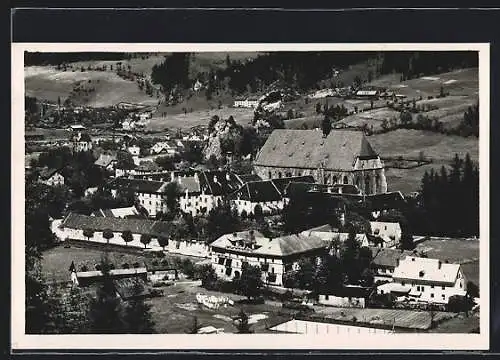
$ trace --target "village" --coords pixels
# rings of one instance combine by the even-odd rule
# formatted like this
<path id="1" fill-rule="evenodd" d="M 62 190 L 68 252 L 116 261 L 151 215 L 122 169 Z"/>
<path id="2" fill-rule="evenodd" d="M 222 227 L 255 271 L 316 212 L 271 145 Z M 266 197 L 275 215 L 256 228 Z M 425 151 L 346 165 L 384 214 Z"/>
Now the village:
<path id="1" fill-rule="evenodd" d="M 121 303 L 141 301 L 149 306 L 155 333 L 296 333 L 337 334 L 341 332 L 479 332 L 479 240 L 470 216 L 463 215 L 463 228 L 454 231 L 454 224 L 428 221 L 430 196 L 436 196 L 437 178 L 446 181 L 458 173 L 454 184 L 457 193 L 468 187 L 479 172 L 468 156 L 456 159 L 454 170 L 441 170 L 441 163 L 429 177 L 427 170 L 416 182 L 423 184 L 421 189 L 398 188 L 405 166 L 431 168 L 434 161 L 421 152 L 404 158 L 381 152 L 385 145 L 373 140 L 371 134 L 411 130 L 413 112 L 418 131 L 428 131 L 418 112 L 432 99 L 383 86 L 364 86 L 359 78 L 350 85 L 316 90 L 304 96 L 274 83 L 258 95 L 235 97 L 230 105 L 219 104 L 217 109 L 233 115 L 211 115 L 206 123 L 184 128 L 150 129 L 165 113 L 156 105 L 141 106 L 122 102 L 106 109 L 49 101 L 35 104 L 25 136 L 25 159 L 27 230 L 48 234 L 41 259 L 44 282 L 65 294 L 93 297 L 104 278 L 110 280 Z M 358 125 L 362 113 L 375 113 L 381 110 L 411 115 L 396 127 L 389 116 L 382 125 Z M 309 124 L 294 128 L 279 125 L 302 117 L 314 119 Z M 450 95 L 442 84 L 435 87 L 436 100 Z M 312 114 L 301 114 L 297 107 L 299 102 L 310 105 Z M 254 120 L 241 120 L 237 115 L 242 109 L 250 112 Z M 208 85 L 197 79 L 192 91 L 200 91 Z M 341 71 L 334 69 L 333 76 L 340 76 Z M 445 194 L 456 200 L 455 193 Z"/>

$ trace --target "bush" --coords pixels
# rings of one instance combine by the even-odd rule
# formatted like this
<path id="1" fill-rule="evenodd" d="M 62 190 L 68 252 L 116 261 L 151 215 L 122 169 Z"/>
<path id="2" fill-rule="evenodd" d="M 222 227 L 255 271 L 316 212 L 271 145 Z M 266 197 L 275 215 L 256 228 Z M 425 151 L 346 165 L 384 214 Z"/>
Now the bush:
<path id="1" fill-rule="evenodd" d="M 471 310 L 474 305 L 474 304 L 473 300 L 466 296 L 455 295 L 450 297 L 446 309 L 451 312 L 467 312 Z"/>

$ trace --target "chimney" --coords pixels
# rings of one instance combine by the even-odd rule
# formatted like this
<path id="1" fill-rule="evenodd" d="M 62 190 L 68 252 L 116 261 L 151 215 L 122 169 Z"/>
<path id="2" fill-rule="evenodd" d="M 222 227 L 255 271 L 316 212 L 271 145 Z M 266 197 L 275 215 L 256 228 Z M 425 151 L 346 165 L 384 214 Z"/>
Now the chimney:
<path id="1" fill-rule="evenodd" d="M 441 269 L 442 265 L 442 263 L 440 259 L 438 262 L 438 269 Z"/>
<path id="2" fill-rule="evenodd" d="M 396 267 L 399 266 L 400 262 L 400 260 L 398 257 L 396 260 Z"/>

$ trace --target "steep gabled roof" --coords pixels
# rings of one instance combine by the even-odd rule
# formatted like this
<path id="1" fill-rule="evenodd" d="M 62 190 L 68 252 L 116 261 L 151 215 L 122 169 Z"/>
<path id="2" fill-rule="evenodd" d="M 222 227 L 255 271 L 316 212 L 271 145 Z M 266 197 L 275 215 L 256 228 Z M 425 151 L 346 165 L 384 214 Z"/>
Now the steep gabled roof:
<path id="1" fill-rule="evenodd" d="M 323 132 L 316 130 L 300 130 L 276 129 L 271 134 L 258 154 L 254 164 L 258 166 L 266 166 L 275 167 L 316 169 L 322 166 L 326 170 L 352 170 L 356 159 L 361 156 L 363 159 L 372 158 L 378 158 L 377 154 L 370 145 L 363 132 L 358 131 L 333 129 L 327 137 L 323 137 Z"/>
<path id="2" fill-rule="evenodd" d="M 113 189 L 124 189 L 133 191 L 137 192 L 148 193 L 162 193 L 167 183 L 160 181 L 156 181 L 141 179 L 133 179 L 118 177 L 113 180 L 107 184 L 107 187 Z"/>
<path id="3" fill-rule="evenodd" d="M 440 283 L 455 283 L 461 264 L 444 263 L 437 259 L 425 258 L 411 256 L 407 256 L 405 259 L 401 260 L 399 264 L 395 269 L 393 274 L 393 278 L 426 281 Z"/>
<path id="4" fill-rule="evenodd" d="M 52 176 L 60 171 L 60 169 L 52 168 L 48 168 L 46 167 L 42 169 L 39 174 L 41 179 L 46 180 L 52 177 Z"/>
<path id="5" fill-rule="evenodd" d="M 372 252 L 372 262 L 374 266 L 394 268 L 398 265 L 398 261 L 405 258 L 407 256 L 412 255 L 412 252 L 406 250 L 402 251 L 399 249 L 371 247 L 369 247 Z"/>
<path id="6" fill-rule="evenodd" d="M 299 254 L 315 250 L 326 248 L 327 243 L 318 237 L 314 236 L 294 235 L 279 237 L 280 238 L 269 239 L 268 243 L 254 251 L 255 254 L 278 256 L 282 257 Z"/>
<path id="7" fill-rule="evenodd" d="M 286 190 L 288 188 L 289 184 L 293 182 L 310 183 L 314 183 L 315 181 L 313 176 L 297 176 L 293 177 L 288 177 L 275 179 L 271 179 L 271 180 L 276 187 L 283 196 L 285 196 Z"/>
<path id="8" fill-rule="evenodd" d="M 83 230 L 86 229 L 91 229 L 95 231 L 102 231 L 109 229 L 116 233 L 128 230 L 135 234 L 147 234 L 153 236 L 164 235 L 169 227 L 168 222 L 143 219 L 117 218 L 113 217 L 108 217 L 88 216 L 74 213 L 70 213 L 62 222 L 62 226 L 73 229 Z"/>
<path id="9" fill-rule="evenodd" d="M 271 180 L 264 180 L 262 181 L 256 181 L 248 182 L 235 192 L 231 194 L 229 198 L 235 200 L 243 200 L 253 202 L 261 202 L 278 201 L 282 199 L 282 196 L 278 189 Z"/>

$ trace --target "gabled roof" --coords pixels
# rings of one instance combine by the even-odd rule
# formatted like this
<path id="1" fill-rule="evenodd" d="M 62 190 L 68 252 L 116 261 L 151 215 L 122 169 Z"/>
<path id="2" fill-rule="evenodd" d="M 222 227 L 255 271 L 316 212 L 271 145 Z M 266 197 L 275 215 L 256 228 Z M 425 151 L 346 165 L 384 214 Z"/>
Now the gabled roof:
<path id="1" fill-rule="evenodd" d="M 109 229 L 116 233 L 128 230 L 135 234 L 147 234 L 152 236 L 165 235 L 168 233 L 169 223 L 167 222 L 144 219 L 119 218 L 113 217 L 106 217 L 90 216 L 73 213 L 71 213 L 62 221 L 62 226 L 69 228 L 81 230 L 87 229 L 91 229 L 95 231 L 102 231 Z"/>
<path id="2" fill-rule="evenodd" d="M 398 260 L 404 259 L 407 256 L 412 255 L 412 252 L 406 250 L 402 251 L 399 249 L 371 247 L 369 247 L 372 252 L 372 262 L 374 266 L 395 268 L 398 264 Z"/>
<path id="3" fill-rule="evenodd" d="M 352 170 L 356 159 L 359 157 L 368 158 L 377 158 L 378 155 L 369 144 L 363 132 L 359 131 L 333 129 L 325 139 L 322 132 L 318 130 L 300 130 L 276 129 L 271 134 L 258 154 L 254 164 L 260 166 L 299 168 L 316 169 L 322 166 L 326 170 Z"/>
<path id="4" fill-rule="evenodd" d="M 85 132 L 77 132 L 71 134 L 70 139 L 71 141 L 86 142 L 91 142 L 91 138 L 89 134 Z"/>
<path id="5" fill-rule="evenodd" d="M 176 181 L 181 189 L 181 191 L 185 192 L 186 190 L 190 193 L 197 193 L 201 192 L 201 189 L 199 181 L 195 176 L 188 176 L 184 177 L 179 177 L 176 180 Z"/>
<path id="6" fill-rule="evenodd" d="M 261 177 L 256 174 L 245 174 L 239 175 L 241 174 L 235 174 L 235 175 L 239 180 L 241 184 L 242 185 L 247 182 L 254 181 L 261 181 L 262 179 Z"/>
<path id="7" fill-rule="evenodd" d="M 221 236 L 210 244 L 213 247 L 224 249 L 230 247 L 234 244 L 233 243 L 242 241 L 247 243 L 251 242 L 252 238 L 252 232 L 253 234 L 253 239 L 258 243 L 261 241 L 265 241 L 265 238 L 263 234 L 256 230 L 247 230 L 243 231 L 230 234 L 225 234 Z"/>
<path id="8" fill-rule="evenodd" d="M 106 154 L 100 154 L 99 158 L 93 163 L 98 166 L 106 167 L 112 163 L 112 162 L 117 160 L 117 159 L 116 155 Z"/>
<path id="9" fill-rule="evenodd" d="M 268 243 L 254 251 L 255 254 L 278 256 L 282 257 L 299 254 L 319 249 L 326 248 L 327 243 L 323 240 L 315 236 L 293 235 L 278 237 L 280 238 L 269 239 Z"/>
<path id="10" fill-rule="evenodd" d="M 132 179 L 119 177 L 112 180 L 112 181 L 107 184 L 107 187 L 113 189 L 122 189 L 131 190 L 136 192 L 147 193 L 163 193 L 165 187 L 167 183 L 160 181 L 156 181 L 141 179 Z"/>
<path id="11" fill-rule="evenodd" d="M 407 256 L 405 259 L 401 260 L 399 264 L 395 269 L 392 278 L 399 279 L 417 280 L 440 283 L 448 283 L 450 284 L 455 283 L 460 268 L 460 264 L 444 263 L 438 259 L 424 258 L 412 256 Z"/>
<path id="12" fill-rule="evenodd" d="M 41 179 L 46 180 L 50 179 L 52 176 L 60 171 L 60 169 L 52 168 L 48 168 L 46 167 L 42 169 L 39 174 Z"/>
<path id="13" fill-rule="evenodd" d="M 174 262 L 166 257 L 162 258 L 157 258 L 153 259 L 151 258 L 146 258 L 144 261 L 146 267 L 148 271 L 149 272 L 154 271 L 158 271 L 177 270 L 177 268 Z"/>
<path id="14" fill-rule="evenodd" d="M 288 177 L 275 179 L 271 179 L 271 180 L 278 190 L 284 197 L 285 195 L 285 191 L 288 187 L 290 183 L 294 182 L 307 183 L 314 183 L 315 181 L 313 176 L 297 176 L 293 177 Z"/>
<path id="15" fill-rule="evenodd" d="M 272 180 L 265 180 L 261 181 L 256 181 L 248 182 L 235 192 L 230 195 L 230 199 L 237 200 L 244 200 L 252 202 L 262 202 L 277 201 L 282 200 L 282 196 L 278 189 L 275 185 Z"/>

